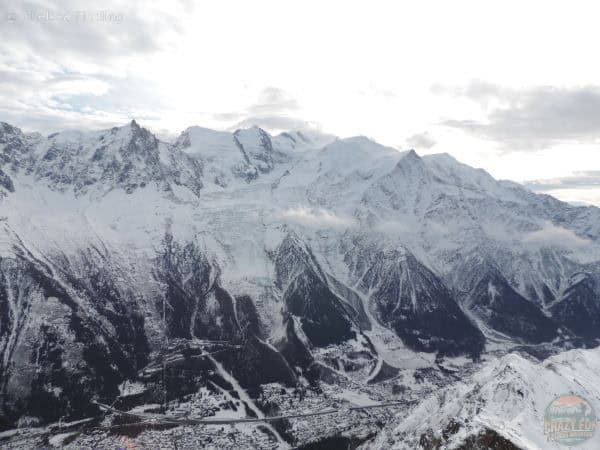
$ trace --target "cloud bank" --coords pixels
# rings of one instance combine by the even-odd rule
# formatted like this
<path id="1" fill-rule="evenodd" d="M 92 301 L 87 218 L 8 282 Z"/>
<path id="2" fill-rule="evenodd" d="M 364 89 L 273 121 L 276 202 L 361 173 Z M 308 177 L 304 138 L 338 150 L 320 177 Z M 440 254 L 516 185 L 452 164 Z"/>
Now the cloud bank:
<path id="1" fill-rule="evenodd" d="M 600 189 L 600 170 L 592 170 L 588 171 L 578 171 L 568 176 L 549 179 L 528 181 L 524 184 L 530 189 L 537 191 L 549 191 L 557 189 L 574 188 L 596 188 Z"/>
<path id="2" fill-rule="evenodd" d="M 597 143 L 600 130 L 600 86 L 592 85 L 577 87 L 563 87 L 543 86 L 524 89 L 512 89 L 488 83 L 475 82 L 463 88 L 450 88 L 437 86 L 433 88 L 434 92 L 468 99 L 480 104 L 485 111 L 486 120 L 462 119 L 450 119 L 443 121 L 444 125 L 462 130 L 475 136 L 496 142 L 506 151 L 521 151 L 545 149 L 561 143 L 569 142 L 576 143 Z"/>

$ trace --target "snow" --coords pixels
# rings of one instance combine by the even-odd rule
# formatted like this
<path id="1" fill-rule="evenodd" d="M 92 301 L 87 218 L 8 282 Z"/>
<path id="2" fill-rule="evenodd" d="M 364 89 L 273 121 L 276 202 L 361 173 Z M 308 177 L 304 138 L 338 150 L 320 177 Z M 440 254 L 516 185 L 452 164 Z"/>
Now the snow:
<path id="1" fill-rule="evenodd" d="M 66 433 L 59 433 L 54 435 L 48 439 L 48 443 L 53 447 L 60 447 L 64 445 L 64 441 L 69 438 L 77 435 L 79 433 L 75 432 L 68 432 Z"/>
<path id="2" fill-rule="evenodd" d="M 462 424 L 459 433 L 451 435 L 444 448 L 452 449 L 458 447 L 468 435 L 476 434 L 484 428 L 488 428 L 511 440 L 517 446 L 524 449 L 561 448 L 559 444 L 548 442 L 544 434 L 543 417 L 546 406 L 559 395 L 571 392 L 586 398 L 597 411 L 600 406 L 600 389 L 597 382 L 597 375 L 600 371 L 600 349 L 590 350 L 573 350 L 552 357 L 539 364 L 516 354 L 512 354 L 487 362 L 484 367 L 468 379 L 434 393 L 420 404 L 406 416 L 400 414 L 398 423 L 380 435 L 371 448 L 387 447 L 401 449 L 415 448 L 420 436 L 429 429 L 439 433 L 452 419 Z M 583 448 L 598 448 L 600 444 L 600 434 L 596 434 Z"/>
<path id="3" fill-rule="evenodd" d="M 282 152 L 301 151 L 317 148 L 321 148 L 335 141 L 337 137 L 320 131 L 316 129 L 305 129 L 303 130 L 295 130 L 282 133 L 276 136 L 272 137 L 272 141 L 275 148 Z"/>
<path id="4" fill-rule="evenodd" d="M 126 380 L 119 386 L 120 395 L 125 396 L 139 394 L 145 391 L 146 388 L 144 384 L 140 382 L 134 382 Z"/>
<path id="5" fill-rule="evenodd" d="M 335 393 L 333 397 L 347 401 L 355 406 L 367 406 L 379 403 L 374 401 L 365 393 L 357 392 L 352 390 L 342 389 L 341 392 Z"/>
<path id="6" fill-rule="evenodd" d="M 261 410 L 255 405 L 253 401 L 244 389 L 240 385 L 238 381 L 228 372 L 224 368 L 222 364 L 220 363 L 209 354 L 206 354 L 216 368 L 218 373 L 222 376 L 224 380 L 228 382 L 238 394 L 240 399 L 251 409 L 258 418 L 263 418 L 265 417 Z M 270 423 L 266 423 L 264 426 L 268 428 L 277 439 L 279 444 L 278 448 L 282 449 L 289 448 L 288 444 L 283 439 L 280 435 Z"/>

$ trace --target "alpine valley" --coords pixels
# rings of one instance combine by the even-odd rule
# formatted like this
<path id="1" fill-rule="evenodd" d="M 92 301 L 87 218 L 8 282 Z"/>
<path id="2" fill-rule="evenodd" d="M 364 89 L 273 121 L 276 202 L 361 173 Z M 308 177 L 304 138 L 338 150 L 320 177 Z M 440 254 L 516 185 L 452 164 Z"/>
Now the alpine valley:
<path id="1" fill-rule="evenodd" d="M 4 448 L 330 448 L 519 449 L 560 448 L 543 437 L 543 410 L 557 395 L 574 391 L 600 410 L 600 292 L 600 208 L 569 205 L 547 195 L 536 194 L 513 182 L 499 181 L 444 154 L 422 156 L 382 146 L 364 137 L 341 139 L 315 132 L 289 132 L 274 136 L 257 127 L 229 133 L 191 126 L 172 142 L 164 142 L 135 122 L 102 131 L 70 131 L 41 136 L 0 122 L 0 445 Z M 587 443 L 599 449 L 600 435 Z M 260 421 L 266 416 L 284 416 L 278 420 Z"/>

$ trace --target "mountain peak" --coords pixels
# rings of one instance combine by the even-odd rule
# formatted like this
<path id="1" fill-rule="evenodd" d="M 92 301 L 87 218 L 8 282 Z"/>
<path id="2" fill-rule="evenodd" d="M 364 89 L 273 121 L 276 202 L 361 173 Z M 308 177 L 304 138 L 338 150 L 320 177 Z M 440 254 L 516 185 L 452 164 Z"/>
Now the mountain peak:
<path id="1" fill-rule="evenodd" d="M 421 159 L 420 157 L 414 149 L 409 149 L 411 150 L 406 151 L 403 156 L 402 158 L 403 160 L 412 161 L 421 161 Z"/>
<path id="2" fill-rule="evenodd" d="M 5 122 L 0 122 L 0 135 L 9 134 L 22 134 L 22 130 L 9 124 Z"/>
<path id="3" fill-rule="evenodd" d="M 256 125 L 252 125 L 252 126 L 241 128 L 236 129 L 233 133 L 234 135 L 247 134 L 256 134 L 260 135 L 264 134 L 268 134 L 265 130 L 260 127 Z"/>
<path id="4" fill-rule="evenodd" d="M 401 154 L 399 161 L 397 162 L 395 170 L 400 170 L 406 177 L 410 174 L 414 175 L 418 174 L 423 175 L 427 172 L 427 168 L 422 158 L 413 150 L 409 150 Z"/>

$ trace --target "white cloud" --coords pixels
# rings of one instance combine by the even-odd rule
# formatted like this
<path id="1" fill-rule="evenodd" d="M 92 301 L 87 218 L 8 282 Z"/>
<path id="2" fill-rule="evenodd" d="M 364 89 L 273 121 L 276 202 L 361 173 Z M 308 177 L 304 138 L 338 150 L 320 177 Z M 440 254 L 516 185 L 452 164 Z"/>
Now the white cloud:
<path id="1" fill-rule="evenodd" d="M 539 225 L 539 229 L 534 231 L 524 232 L 505 227 L 501 223 L 493 222 L 486 222 L 481 224 L 486 233 L 490 238 L 515 245 L 524 245 L 535 248 L 552 247 L 556 247 L 563 248 L 568 250 L 581 249 L 592 244 L 591 242 L 576 235 L 573 231 L 556 225 L 549 221 L 545 221 Z"/>
<path id="2" fill-rule="evenodd" d="M 429 132 L 418 133 L 413 135 L 406 139 L 406 143 L 410 149 L 424 150 L 428 150 L 436 145 L 436 141 L 433 137 Z"/>
<path id="3" fill-rule="evenodd" d="M 581 248 L 590 244 L 589 241 L 576 235 L 573 231 L 567 229 L 553 224 L 550 222 L 545 222 L 540 230 L 528 233 L 524 235 L 523 240 L 525 243 L 543 247 L 546 246 L 555 246 L 572 249 L 575 248 Z"/>
<path id="4" fill-rule="evenodd" d="M 392 235 L 411 235 L 416 234 L 419 232 L 421 225 L 415 217 L 404 216 L 395 220 L 389 220 L 389 219 L 378 221 L 375 226 L 375 230 L 381 233 Z"/>
<path id="5" fill-rule="evenodd" d="M 352 226 L 356 223 L 352 218 L 340 216 L 333 212 L 324 209 L 318 208 L 317 209 L 300 206 L 300 207 L 286 209 L 279 215 L 282 220 L 313 228 L 342 228 Z"/>

